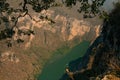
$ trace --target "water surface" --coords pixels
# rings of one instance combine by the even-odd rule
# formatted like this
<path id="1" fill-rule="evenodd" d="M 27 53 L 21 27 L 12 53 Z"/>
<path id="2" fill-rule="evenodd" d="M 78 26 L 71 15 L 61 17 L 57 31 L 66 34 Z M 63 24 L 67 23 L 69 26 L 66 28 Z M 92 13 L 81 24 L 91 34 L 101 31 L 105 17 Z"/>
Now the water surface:
<path id="1" fill-rule="evenodd" d="M 60 54 L 62 55 L 57 56 L 57 55 L 51 58 L 46 64 L 43 69 L 41 74 L 38 79 L 39 80 L 59 80 L 62 75 L 64 74 L 66 65 L 67 64 L 71 61 L 83 56 L 89 46 L 90 42 L 84 41 L 82 42 L 76 46 L 74 47 L 69 51 L 68 52 L 66 55 Z M 55 53 L 58 54 L 58 53 L 59 52 Z"/>

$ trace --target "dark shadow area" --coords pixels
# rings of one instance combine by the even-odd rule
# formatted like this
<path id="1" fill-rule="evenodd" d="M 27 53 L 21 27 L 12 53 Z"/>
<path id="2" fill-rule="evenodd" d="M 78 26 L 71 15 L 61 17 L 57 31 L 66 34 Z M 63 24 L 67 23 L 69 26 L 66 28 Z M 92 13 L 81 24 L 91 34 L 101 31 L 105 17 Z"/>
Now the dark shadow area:
<path id="1" fill-rule="evenodd" d="M 84 56 L 79 58 L 75 60 L 70 62 L 69 65 L 68 65 L 71 72 L 75 72 L 76 73 L 77 71 L 77 74 L 74 75 L 75 80 L 79 80 L 80 77 L 80 80 L 89 80 L 88 77 L 89 76 L 93 75 L 91 74 L 95 72 L 92 72 L 92 70 L 87 70 L 82 73 L 79 72 L 79 70 L 86 69 L 87 67 L 88 62 L 89 64 L 90 57 L 88 56 L 92 55 L 93 48 L 98 46 L 100 42 L 101 44 L 102 40 L 102 36 L 101 36 L 97 38 L 94 42 L 87 50 Z M 61 78 L 60 80 L 70 80 L 69 76 L 66 74 L 64 74 Z"/>
<path id="2" fill-rule="evenodd" d="M 12 36 L 13 36 L 15 32 L 11 29 L 5 29 L 1 31 L 0 34 L 0 40 L 2 40 L 8 38 L 12 38 Z"/>
<path id="3" fill-rule="evenodd" d="M 79 72 L 73 75 L 74 76 L 74 80 L 96 80 L 97 77 L 101 80 L 105 75 L 110 74 L 117 76 L 119 79 L 120 77 L 120 33 L 119 35 L 120 31 L 120 3 L 116 3 L 115 5 L 115 9 L 113 9 L 109 15 L 109 19 L 105 19 L 103 24 L 102 31 L 100 35 L 93 43 L 88 49 L 86 53 L 81 60 L 78 59 L 74 61 L 71 61 L 69 64 L 71 71 L 72 69 L 74 74 L 74 70 L 76 70 Z M 59 79 L 62 80 L 71 80 L 67 78 L 66 79 L 64 78 Z M 63 78 L 65 76 L 64 74 Z"/>

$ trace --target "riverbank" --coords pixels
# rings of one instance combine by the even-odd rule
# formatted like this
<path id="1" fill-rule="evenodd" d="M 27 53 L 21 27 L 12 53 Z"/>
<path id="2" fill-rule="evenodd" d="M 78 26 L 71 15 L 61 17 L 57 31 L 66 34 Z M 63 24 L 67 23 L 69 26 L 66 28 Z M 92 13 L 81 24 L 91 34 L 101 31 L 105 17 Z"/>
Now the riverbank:
<path id="1" fill-rule="evenodd" d="M 89 46 L 90 42 L 86 41 L 84 41 L 74 47 L 70 49 L 68 48 L 67 48 L 61 52 L 58 52 L 58 51 L 55 53 L 53 54 L 57 54 L 53 56 L 46 64 L 42 70 L 42 73 L 39 75 L 38 80 L 59 80 L 61 76 L 65 73 L 65 68 L 69 62 L 83 56 Z M 62 53 L 64 54 L 61 54 Z"/>

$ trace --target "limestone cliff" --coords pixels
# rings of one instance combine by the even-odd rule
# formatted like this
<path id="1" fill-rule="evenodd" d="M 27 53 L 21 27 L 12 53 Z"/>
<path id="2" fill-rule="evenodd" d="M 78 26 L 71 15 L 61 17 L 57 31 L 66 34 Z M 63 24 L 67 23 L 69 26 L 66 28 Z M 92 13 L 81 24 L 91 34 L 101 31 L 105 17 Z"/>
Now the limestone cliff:
<path id="1" fill-rule="evenodd" d="M 70 62 L 70 64 L 69 64 L 71 72 L 73 71 L 73 74 L 74 80 L 120 80 L 120 37 L 119 32 L 120 34 L 120 29 L 119 24 L 120 26 L 119 18 L 120 20 L 120 13 L 119 15 L 120 9 L 120 5 L 118 2 L 115 7 L 116 8 L 112 10 L 110 14 L 109 12 L 109 19 L 105 19 L 103 25 L 101 33 L 96 39 L 93 43 L 88 49 L 86 53 L 83 57 L 83 58 L 78 59 L 74 61 Z M 66 76 L 65 74 L 62 79 L 61 77 L 61 80 L 67 80 L 63 78 L 67 77 Z M 70 77 L 66 79 L 69 80 L 70 80 Z"/>
<path id="2" fill-rule="evenodd" d="M 26 15 L 25 17 L 19 18 L 18 23 L 19 21 L 18 25 L 20 30 L 29 29 L 29 30 L 33 30 L 33 31 L 37 28 L 38 30 L 42 30 L 44 31 L 44 35 L 40 37 L 43 39 L 44 39 L 44 43 L 50 43 L 51 39 L 47 38 L 49 36 L 45 36 L 51 33 L 52 34 L 56 34 L 54 35 L 58 36 L 61 41 L 70 41 L 74 40 L 74 38 L 78 37 L 79 41 L 83 40 L 87 40 L 92 41 L 99 35 L 101 26 L 100 23 L 98 23 L 95 25 L 92 24 L 88 21 L 81 19 L 74 18 L 72 15 L 71 17 L 68 13 L 66 16 L 63 14 L 61 14 L 56 11 L 56 12 L 53 10 L 43 10 L 42 12 L 38 14 L 36 13 L 37 14 L 32 14 L 32 16 L 36 21 L 30 19 L 30 16 Z M 39 19 L 39 16 L 43 15 L 41 16 L 47 16 L 47 17 L 55 22 L 56 23 L 49 23 L 51 22 L 47 20 L 43 20 L 38 21 Z M 37 20 L 38 22 L 36 22 Z M 90 37 L 89 35 L 90 33 Z"/>
<path id="3" fill-rule="evenodd" d="M 15 25 L 18 26 L 14 28 L 14 34 L 12 37 L 12 38 L 3 39 L 2 40 L 0 36 L 0 79 L 5 80 L 35 80 L 36 75 L 34 74 L 39 73 L 40 73 L 42 68 L 45 63 L 51 56 L 54 50 L 64 45 L 74 46 L 74 44 L 76 44 L 82 41 L 83 40 L 91 41 L 91 42 L 95 40 L 95 38 L 99 35 L 101 26 L 101 21 L 95 22 L 97 18 L 97 17 L 93 19 L 83 19 L 80 14 L 75 11 L 75 7 L 72 9 L 71 10 L 67 8 L 64 5 L 63 7 L 51 8 L 48 10 L 44 10 L 40 13 L 36 13 L 33 11 L 32 10 L 30 6 L 28 6 L 30 15 L 27 15 L 18 19 L 18 23 Z M 8 27 L 8 28 L 14 25 L 12 22 L 13 17 L 15 17 L 19 15 L 19 13 L 14 13 L 14 11 L 11 15 L 7 15 L 5 12 L 3 15 L 8 17 L 9 22 L 5 23 L 4 25 L 3 21 L 0 28 L 0 31 L 4 30 L 4 27 Z M 12 7 L 16 8 L 20 2 L 22 0 L 8 0 L 8 1 Z M 39 19 L 41 18 L 45 17 L 44 18 L 46 19 Z M 75 41 L 73 40 L 77 40 L 77 42 Z"/>

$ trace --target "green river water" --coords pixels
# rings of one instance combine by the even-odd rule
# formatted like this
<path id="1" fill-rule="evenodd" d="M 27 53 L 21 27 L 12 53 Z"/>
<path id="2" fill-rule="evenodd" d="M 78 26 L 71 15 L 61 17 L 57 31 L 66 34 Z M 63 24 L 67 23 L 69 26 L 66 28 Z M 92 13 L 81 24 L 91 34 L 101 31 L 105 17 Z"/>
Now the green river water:
<path id="1" fill-rule="evenodd" d="M 56 55 L 51 58 L 46 64 L 43 69 L 41 74 L 39 75 L 38 80 L 59 80 L 61 76 L 65 73 L 65 69 L 66 65 L 67 64 L 71 61 L 83 56 L 84 55 L 86 51 L 89 46 L 90 42 L 86 41 L 84 41 L 82 42 L 71 49 L 66 53 L 64 55 L 62 54 Z M 58 52 L 55 53 L 58 54 Z"/>

